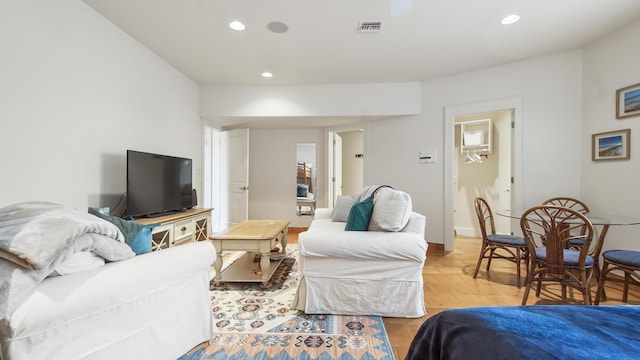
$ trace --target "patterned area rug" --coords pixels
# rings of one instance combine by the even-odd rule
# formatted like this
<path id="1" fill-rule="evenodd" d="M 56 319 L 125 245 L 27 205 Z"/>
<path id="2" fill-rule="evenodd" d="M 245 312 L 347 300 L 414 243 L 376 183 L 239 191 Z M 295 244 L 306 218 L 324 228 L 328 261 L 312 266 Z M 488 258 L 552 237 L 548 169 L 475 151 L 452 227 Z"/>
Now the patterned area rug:
<path id="1" fill-rule="evenodd" d="M 393 360 L 394 356 L 381 317 L 367 316 L 307 315 L 291 308 L 299 277 L 297 270 L 297 248 L 294 244 L 287 246 L 288 253 L 274 274 L 269 284 L 253 283 L 224 283 L 211 287 L 212 306 L 214 319 L 214 335 L 210 342 L 201 344 L 180 358 L 180 360 L 255 359 L 286 360 L 291 359 L 320 360 L 335 360 L 376 359 Z M 228 258 L 236 255 L 222 253 Z"/>

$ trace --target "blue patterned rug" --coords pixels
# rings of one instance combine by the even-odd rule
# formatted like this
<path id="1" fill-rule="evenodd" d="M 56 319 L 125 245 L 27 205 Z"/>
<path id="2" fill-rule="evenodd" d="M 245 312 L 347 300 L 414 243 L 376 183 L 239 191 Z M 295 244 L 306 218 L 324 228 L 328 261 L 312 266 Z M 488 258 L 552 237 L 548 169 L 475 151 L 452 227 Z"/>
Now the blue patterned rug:
<path id="1" fill-rule="evenodd" d="M 287 247 L 288 254 L 272 277 L 272 281 L 265 286 L 259 283 L 224 283 L 211 288 L 214 323 L 214 335 L 208 343 L 201 343 L 178 360 L 257 359 L 282 360 L 294 359 L 315 360 L 343 360 L 368 359 L 393 360 L 394 357 L 381 316 L 369 316 L 309 315 L 290 309 L 298 282 L 297 263 L 297 248 L 295 244 Z"/>

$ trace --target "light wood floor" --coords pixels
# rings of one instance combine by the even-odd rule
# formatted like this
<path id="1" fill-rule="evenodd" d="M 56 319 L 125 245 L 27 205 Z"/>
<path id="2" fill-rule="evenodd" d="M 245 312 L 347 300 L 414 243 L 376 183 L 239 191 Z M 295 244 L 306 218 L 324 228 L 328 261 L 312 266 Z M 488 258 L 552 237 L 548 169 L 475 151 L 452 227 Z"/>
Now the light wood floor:
<path id="1" fill-rule="evenodd" d="M 429 250 L 423 271 L 425 299 L 427 313 L 426 317 L 416 319 L 388 318 L 383 319 L 396 359 L 404 359 L 411 342 L 419 327 L 427 318 L 447 309 L 480 306 L 505 306 L 520 305 L 524 292 L 524 286 L 518 290 L 515 284 L 515 265 L 507 261 L 493 260 L 489 274 L 486 271 L 486 261 L 482 264 L 476 280 L 472 277 L 480 250 L 481 238 L 456 237 L 453 252 L 445 253 Z M 543 288 L 540 298 L 535 298 L 535 291 L 531 290 L 527 305 L 542 304 L 562 304 L 559 286 L 549 285 Z M 607 301 L 602 301 L 601 305 L 622 304 L 621 285 L 614 283 L 607 283 Z M 636 286 L 630 286 L 628 304 L 640 305 L 640 289 Z M 582 304 L 581 294 L 576 293 L 574 299 L 568 291 L 569 303 Z M 297 243 L 297 232 L 289 232 L 288 242 Z M 592 289 L 594 295 L 597 285 L 594 279 Z"/>

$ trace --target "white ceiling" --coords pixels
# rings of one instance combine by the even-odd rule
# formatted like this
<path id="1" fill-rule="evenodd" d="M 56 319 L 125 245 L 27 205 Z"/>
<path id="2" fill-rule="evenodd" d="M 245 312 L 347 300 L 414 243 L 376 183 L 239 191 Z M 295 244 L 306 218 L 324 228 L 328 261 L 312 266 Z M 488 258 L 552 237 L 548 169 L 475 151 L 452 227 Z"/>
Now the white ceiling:
<path id="1" fill-rule="evenodd" d="M 320 0 L 83 0 L 87 4 L 196 82 L 202 85 L 263 85 L 404 82 L 422 81 L 453 74 L 489 67 L 562 51 L 580 48 L 633 21 L 640 18 L 640 0 Z M 359 33 L 358 28 L 361 20 L 379 20 L 383 23 L 380 32 L 375 34 Z M 266 25 L 274 20 L 288 25 L 289 31 L 280 34 L 269 31 Z M 514 25 L 506 26 L 500 24 L 501 18 L 512 13 L 520 14 L 521 20 Z M 410 11 L 393 16 L 390 9 L 403 1 L 411 3 Z M 247 24 L 244 32 L 232 31 L 227 24 L 236 19 Z M 259 75 L 266 70 L 275 75 L 267 80 Z"/>

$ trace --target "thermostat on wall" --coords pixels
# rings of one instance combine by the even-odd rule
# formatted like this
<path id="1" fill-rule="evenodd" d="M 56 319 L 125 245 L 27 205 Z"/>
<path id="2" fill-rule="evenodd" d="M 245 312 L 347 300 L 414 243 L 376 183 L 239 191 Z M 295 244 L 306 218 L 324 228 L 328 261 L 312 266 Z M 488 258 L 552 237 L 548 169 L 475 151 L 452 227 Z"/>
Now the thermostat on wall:
<path id="1" fill-rule="evenodd" d="M 434 151 L 420 151 L 419 154 L 419 163 L 422 164 L 431 163 L 435 163 L 436 161 L 436 152 Z"/>

